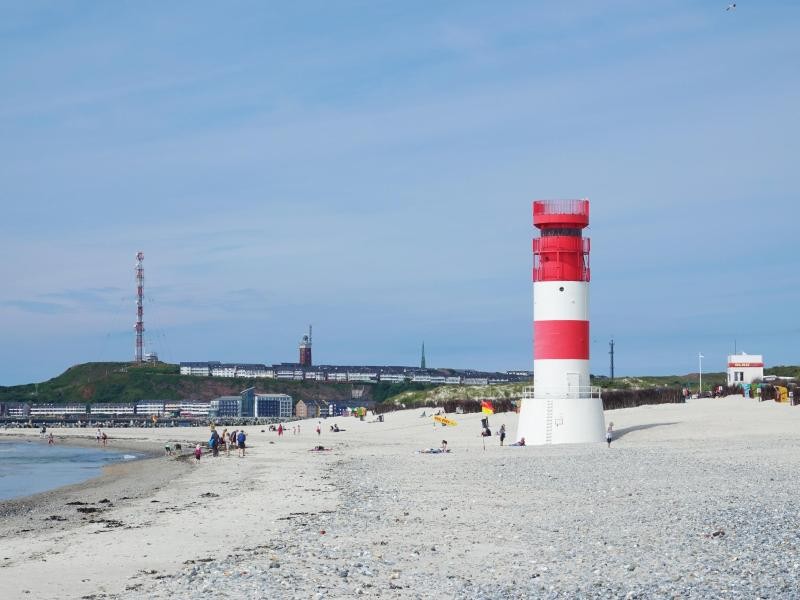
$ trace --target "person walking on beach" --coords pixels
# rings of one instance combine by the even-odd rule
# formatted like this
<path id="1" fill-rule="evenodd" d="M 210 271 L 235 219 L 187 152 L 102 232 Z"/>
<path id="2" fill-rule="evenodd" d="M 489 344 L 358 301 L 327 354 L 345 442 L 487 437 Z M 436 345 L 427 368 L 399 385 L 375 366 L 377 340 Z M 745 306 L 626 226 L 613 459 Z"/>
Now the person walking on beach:
<path id="1" fill-rule="evenodd" d="M 281 437 L 283 434 L 283 428 L 282 424 L 279 424 L 277 431 L 279 437 Z"/>
<path id="2" fill-rule="evenodd" d="M 199 443 L 198 443 L 195 448 L 194 453 L 195 458 L 198 465 L 202 455 L 202 449 Z"/>
<path id="3" fill-rule="evenodd" d="M 213 457 L 218 457 L 219 449 L 220 437 L 218 433 L 215 429 L 212 429 L 211 436 L 209 441 L 209 445 L 211 448 Z"/>
<path id="4" fill-rule="evenodd" d="M 96 433 L 96 441 L 99 445 L 101 442 L 102 433 L 101 430 L 98 426 Z"/>
<path id="5" fill-rule="evenodd" d="M 231 437 L 229 433 L 228 432 L 226 428 L 223 432 L 222 441 L 224 443 L 226 451 L 226 456 L 230 457 Z"/>
<path id="6" fill-rule="evenodd" d="M 237 443 L 238 447 L 239 457 L 245 457 L 246 439 L 246 433 L 242 430 L 238 432 L 237 439 Z"/>
<path id="7" fill-rule="evenodd" d="M 613 438 L 613 422 L 610 422 L 607 429 L 606 434 L 606 439 L 609 449 Z"/>
<path id="8" fill-rule="evenodd" d="M 321 429 L 320 424 L 319 422 L 316 428 L 316 432 L 318 435 L 319 437 L 321 434 Z"/>
<path id="9" fill-rule="evenodd" d="M 54 442 L 54 437 L 52 431 L 49 435 L 48 440 L 48 445 L 54 445 L 55 441 Z"/>
<path id="10" fill-rule="evenodd" d="M 107 444 L 108 437 L 106 433 L 104 432 L 103 431 L 101 437 L 102 441 L 102 445 L 105 447 Z"/>

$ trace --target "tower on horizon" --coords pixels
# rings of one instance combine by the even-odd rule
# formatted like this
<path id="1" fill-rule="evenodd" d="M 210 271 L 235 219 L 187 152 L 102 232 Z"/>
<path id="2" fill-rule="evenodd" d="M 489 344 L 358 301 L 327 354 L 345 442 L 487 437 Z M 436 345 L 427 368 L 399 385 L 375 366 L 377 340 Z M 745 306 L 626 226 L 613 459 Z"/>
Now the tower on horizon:
<path id="1" fill-rule="evenodd" d="M 426 369 L 426 368 L 425 346 L 424 341 L 423 340 L 421 354 L 420 368 L 422 369 Z"/>
<path id="2" fill-rule="evenodd" d="M 299 362 L 301 366 L 308 367 L 312 366 L 312 326 L 309 324 L 308 334 L 303 336 L 299 346 Z"/>
<path id="3" fill-rule="evenodd" d="M 600 389 L 591 387 L 589 371 L 589 327 L 588 292 L 590 277 L 589 257 L 590 241 L 581 231 L 589 225 L 589 200 L 576 200 L 534 201 L 533 206 L 533 225 L 541 231 L 541 237 L 533 239 L 534 353 L 534 386 L 525 390 L 518 423 L 517 439 L 524 437 L 527 444 L 547 444 L 603 442 L 605 426 Z"/>
<path id="4" fill-rule="evenodd" d="M 135 354 L 134 363 L 142 363 L 144 360 L 143 347 L 143 335 L 144 331 L 143 318 L 143 292 L 144 278 L 143 261 L 144 255 L 142 251 L 139 251 L 136 256 L 137 263 L 135 267 L 137 290 L 137 298 L 136 302 L 137 312 L 137 318 L 135 326 Z"/>

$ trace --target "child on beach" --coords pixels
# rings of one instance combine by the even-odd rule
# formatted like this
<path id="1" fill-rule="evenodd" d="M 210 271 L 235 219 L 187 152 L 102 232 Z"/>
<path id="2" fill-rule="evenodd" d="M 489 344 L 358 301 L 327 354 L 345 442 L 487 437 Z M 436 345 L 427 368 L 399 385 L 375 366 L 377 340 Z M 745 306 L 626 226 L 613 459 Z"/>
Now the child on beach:
<path id="1" fill-rule="evenodd" d="M 194 451 L 194 455 L 196 460 L 196 465 L 197 463 L 198 465 L 202 455 L 202 450 L 200 444 L 197 444 Z"/>
<path id="2" fill-rule="evenodd" d="M 505 425 L 503 424 L 500 429 L 499 431 L 500 439 L 500 445 L 503 446 L 506 435 Z"/>
<path id="3" fill-rule="evenodd" d="M 613 438 L 613 422 L 610 422 L 608 426 L 606 433 L 606 439 L 608 447 L 610 448 L 611 442 Z"/>

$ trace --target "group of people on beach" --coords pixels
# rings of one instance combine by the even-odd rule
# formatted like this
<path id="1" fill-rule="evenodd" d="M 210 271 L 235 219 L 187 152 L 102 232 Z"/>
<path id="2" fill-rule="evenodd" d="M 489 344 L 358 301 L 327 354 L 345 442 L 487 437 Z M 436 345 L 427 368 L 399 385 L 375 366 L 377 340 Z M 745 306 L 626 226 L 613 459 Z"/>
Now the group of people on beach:
<path id="1" fill-rule="evenodd" d="M 220 435 L 212 425 L 211 434 L 208 443 L 208 447 L 211 451 L 213 457 L 219 457 L 220 447 L 225 450 L 226 456 L 230 456 L 231 449 L 232 447 L 236 449 L 239 457 L 245 457 L 247 436 L 245 430 L 235 430 L 229 433 L 226 427 Z M 203 453 L 201 445 L 198 443 L 195 448 L 194 453 L 196 461 L 199 462 Z"/>
<path id="2" fill-rule="evenodd" d="M 102 444 L 102 446 L 106 446 L 108 438 L 107 434 L 98 427 L 96 431 L 96 441 L 98 444 Z"/>

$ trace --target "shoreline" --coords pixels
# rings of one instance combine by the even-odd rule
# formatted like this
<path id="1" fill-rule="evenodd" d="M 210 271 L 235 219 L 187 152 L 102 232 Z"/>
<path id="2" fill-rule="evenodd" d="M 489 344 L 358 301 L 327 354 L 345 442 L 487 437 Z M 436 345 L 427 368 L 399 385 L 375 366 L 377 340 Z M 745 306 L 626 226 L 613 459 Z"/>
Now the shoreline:
<path id="1" fill-rule="evenodd" d="M 126 444 L 109 450 L 117 453 L 134 452 L 138 454 L 137 458 L 103 465 L 100 473 L 83 480 L 32 494 L 0 500 L 0 537 L 22 533 L 33 533 L 51 529 L 57 524 L 64 531 L 86 520 L 93 512 L 77 512 L 76 507 L 96 507 L 98 513 L 115 505 L 149 495 L 180 476 L 186 470 L 186 461 L 179 457 L 161 461 L 153 448 L 145 449 L 140 446 Z M 92 448 L 96 442 L 89 444 L 87 439 L 71 439 L 58 442 L 70 446 Z M 20 439 L 15 437 L 19 442 L 46 443 L 46 441 Z"/>

